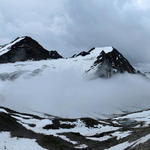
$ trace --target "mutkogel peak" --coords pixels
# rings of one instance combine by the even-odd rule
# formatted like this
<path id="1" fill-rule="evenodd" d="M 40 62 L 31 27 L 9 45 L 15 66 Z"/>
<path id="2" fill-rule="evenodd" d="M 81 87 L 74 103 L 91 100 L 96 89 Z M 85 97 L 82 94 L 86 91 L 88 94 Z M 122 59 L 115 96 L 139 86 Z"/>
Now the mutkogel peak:
<path id="1" fill-rule="evenodd" d="M 0 63 L 13 63 L 19 61 L 36 60 L 36 61 L 38 60 L 55 59 L 62 58 L 62 56 L 56 51 L 49 51 L 45 49 L 36 41 L 30 37 L 26 36 L 22 37 L 19 37 L 15 39 L 15 40 L 10 43 L 5 45 L 4 47 L 0 48 Z"/>
<path id="2" fill-rule="evenodd" d="M 94 71 L 95 75 L 101 77 L 108 78 L 117 73 L 122 73 L 127 72 L 132 74 L 139 73 L 129 62 L 118 50 L 112 47 L 112 50 L 108 51 L 102 50 L 98 56 L 96 60 L 91 67 L 87 72 L 91 72 Z"/>

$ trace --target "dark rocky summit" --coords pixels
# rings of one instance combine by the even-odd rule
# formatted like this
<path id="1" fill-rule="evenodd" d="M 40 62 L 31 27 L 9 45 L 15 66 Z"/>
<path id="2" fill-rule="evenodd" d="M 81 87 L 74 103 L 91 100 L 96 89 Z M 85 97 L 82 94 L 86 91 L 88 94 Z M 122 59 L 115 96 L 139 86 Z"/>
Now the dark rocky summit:
<path id="1" fill-rule="evenodd" d="M 107 53 L 104 52 L 106 51 L 102 51 L 98 57 L 97 58 L 93 65 L 93 67 L 92 65 L 89 71 L 95 69 L 96 67 L 96 73 L 99 77 L 103 77 L 108 78 L 112 76 L 114 74 L 118 73 L 122 73 L 126 72 L 134 74 L 138 72 L 134 69 L 134 68 L 129 62 L 117 49 L 113 48 L 112 51 L 111 51 Z"/>
<path id="2" fill-rule="evenodd" d="M 31 38 L 26 36 L 27 37 L 19 38 L 18 38 L 12 42 L 13 44 L 10 43 L 11 46 L 9 47 L 8 48 L 6 44 L 6 49 L 7 52 L 1 55 L 0 56 L 0 63 L 13 63 L 19 61 L 35 60 L 35 61 L 39 60 L 54 59 L 62 58 L 62 56 L 56 51 L 49 51 L 45 49 L 36 41 Z M 5 49 L 5 46 L 1 48 L 3 48 L 4 49 L 3 52 Z M 1 52 L 2 50 L 0 48 L 0 50 Z M 14 42 L 17 41 L 18 39 L 18 42 Z"/>
<path id="3" fill-rule="evenodd" d="M 90 52 L 83 51 L 78 54 L 74 54 L 71 58 L 74 58 L 80 56 L 85 56 L 90 54 Z"/>
<path id="4" fill-rule="evenodd" d="M 94 50 L 96 48 L 95 47 L 91 48 L 89 51 L 85 52 L 87 51 L 81 51 L 80 53 L 76 54 L 75 54 L 70 58 L 74 58 L 80 56 L 86 56 L 90 54 L 90 52 Z"/>

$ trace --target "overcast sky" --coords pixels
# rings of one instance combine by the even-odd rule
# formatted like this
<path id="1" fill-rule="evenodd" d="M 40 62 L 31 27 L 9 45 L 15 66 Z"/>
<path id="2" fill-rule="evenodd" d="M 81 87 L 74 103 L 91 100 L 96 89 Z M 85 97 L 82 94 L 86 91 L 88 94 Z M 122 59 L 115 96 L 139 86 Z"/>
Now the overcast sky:
<path id="1" fill-rule="evenodd" d="M 150 61 L 150 0 L 52 0 L 0 0 L 0 43 L 3 44 L 8 42 L 19 36 L 27 35 L 32 37 L 41 43 L 45 48 L 49 50 L 54 49 L 58 50 L 61 54 L 65 56 L 69 56 L 82 50 L 87 50 L 92 47 L 103 46 L 113 46 L 117 48 L 126 56 L 133 62 L 140 61 Z"/>

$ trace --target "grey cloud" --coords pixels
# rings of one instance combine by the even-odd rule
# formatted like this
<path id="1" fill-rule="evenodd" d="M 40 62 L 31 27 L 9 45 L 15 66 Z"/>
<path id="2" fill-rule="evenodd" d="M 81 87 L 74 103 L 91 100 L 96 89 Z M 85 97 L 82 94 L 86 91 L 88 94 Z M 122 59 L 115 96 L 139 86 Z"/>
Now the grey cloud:
<path id="1" fill-rule="evenodd" d="M 67 69 L 59 72 L 55 71 L 45 72 L 44 71 L 42 75 L 27 79 L 21 78 L 18 79 L 13 82 L 0 82 L 2 87 L 0 87 L 0 101 L 2 106 L 5 106 L 22 112 L 32 110 L 49 113 L 49 114 L 64 117 L 83 117 L 96 116 L 102 118 L 104 114 L 110 115 L 119 113 L 119 115 L 123 111 L 134 111 L 141 110 L 145 108 L 149 108 L 150 104 L 149 98 L 150 94 L 149 90 L 150 88 L 149 80 L 137 75 L 131 75 L 127 74 L 119 75 L 107 80 L 99 79 L 89 81 L 81 79 L 78 70 Z"/>
<path id="2" fill-rule="evenodd" d="M 69 42 L 74 44 L 81 48 L 81 47 L 102 46 L 110 45 L 115 47 L 121 50 L 125 55 L 129 55 L 131 59 L 143 61 L 141 60 L 150 60 L 149 53 L 149 39 L 150 35 L 148 29 L 144 25 L 148 22 L 147 17 L 148 19 L 147 13 L 146 13 L 136 8 L 132 2 L 126 1 L 127 2 L 119 1 L 107 1 L 109 0 L 102 1 L 94 0 L 85 5 L 86 1 L 74 1 L 75 4 L 70 5 L 69 13 L 73 19 L 73 24 L 70 28 L 70 32 L 74 33 L 73 38 Z M 144 17 L 146 19 L 144 24 L 143 21 Z"/>
<path id="3" fill-rule="evenodd" d="M 117 48 L 126 56 L 133 62 L 146 61 L 150 61 L 150 54 L 149 49 L 150 45 L 149 41 L 150 37 L 150 32 L 149 28 L 150 20 L 149 21 L 150 15 L 149 9 L 140 8 L 136 5 L 135 0 L 111 0 L 79 0 L 75 1 L 67 0 L 58 0 L 54 1 L 44 0 L 46 1 L 38 0 L 32 0 L 34 1 L 24 0 L 21 1 L 17 0 L 10 1 L 8 0 L 0 0 L 0 39 L 1 43 L 8 42 L 13 39 L 17 36 L 27 35 L 31 36 L 37 40 L 45 47 L 50 50 L 52 49 L 56 49 L 62 54 L 69 56 L 82 50 L 88 49 L 94 46 L 113 46 Z M 149 3 L 148 1 L 144 0 L 145 3 Z"/>

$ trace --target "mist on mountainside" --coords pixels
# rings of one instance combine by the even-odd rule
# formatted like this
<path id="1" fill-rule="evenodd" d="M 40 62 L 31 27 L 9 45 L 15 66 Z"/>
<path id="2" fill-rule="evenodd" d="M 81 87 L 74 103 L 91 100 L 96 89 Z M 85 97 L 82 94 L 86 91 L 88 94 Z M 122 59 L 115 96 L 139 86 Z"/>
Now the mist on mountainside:
<path id="1" fill-rule="evenodd" d="M 2 105 L 16 110 L 23 111 L 37 111 L 51 114 L 52 115 L 66 117 L 80 117 L 85 116 L 106 117 L 109 113 L 109 115 L 119 113 L 123 111 L 133 111 L 142 109 L 150 107 L 150 103 L 149 99 L 150 95 L 149 88 L 150 90 L 150 81 L 142 76 L 138 75 L 125 74 L 117 75 L 109 79 L 100 79 L 90 80 L 82 79 L 76 70 L 70 69 L 66 69 L 68 70 L 58 71 L 44 72 L 40 75 L 36 76 L 26 79 L 22 77 L 14 81 L 6 81 L 4 82 L 0 81 L 0 101 Z"/>

